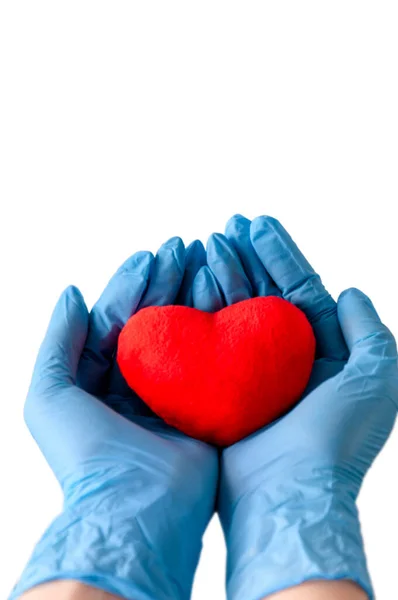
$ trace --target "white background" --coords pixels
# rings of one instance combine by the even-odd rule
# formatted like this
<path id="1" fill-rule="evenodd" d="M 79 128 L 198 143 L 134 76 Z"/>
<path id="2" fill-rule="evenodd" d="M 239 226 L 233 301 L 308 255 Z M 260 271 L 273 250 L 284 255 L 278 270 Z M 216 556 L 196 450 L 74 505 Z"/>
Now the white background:
<path id="1" fill-rule="evenodd" d="M 385 322 L 398 335 L 397 276 L 398 116 L 398 9 L 395 1 L 284 2 L 156 1 L 9 1 L 0 4 L 0 37 L 1 367 L 1 395 L 0 596 L 5 599 L 39 536 L 61 506 L 61 495 L 54 478 L 23 424 L 22 408 L 36 353 L 58 294 L 71 282 L 80 287 L 90 306 L 120 263 L 137 249 L 156 249 L 168 237 L 179 234 L 187 244 L 197 236 L 203 241 L 237 211 L 251 217 L 267 213 L 279 218 L 299 244 L 335 296 L 347 286 L 359 286 L 371 296 Z M 398 538 L 398 436 L 397 429 L 366 480 L 359 502 L 371 572 L 379 600 L 397 597 Z M 194 598 L 224 598 L 224 545 L 216 519 L 205 537 L 205 546 L 195 584 Z"/>

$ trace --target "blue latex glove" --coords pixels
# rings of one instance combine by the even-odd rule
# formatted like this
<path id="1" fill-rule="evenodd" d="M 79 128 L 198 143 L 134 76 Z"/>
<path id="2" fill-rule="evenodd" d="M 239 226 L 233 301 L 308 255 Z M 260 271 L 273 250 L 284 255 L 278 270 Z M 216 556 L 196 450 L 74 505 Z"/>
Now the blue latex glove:
<path id="1" fill-rule="evenodd" d="M 256 600 L 311 579 L 352 579 L 374 598 L 367 569 L 356 505 L 356 500 L 365 474 L 387 439 L 394 425 L 398 399 L 397 349 L 393 336 L 381 322 L 370 300 L 358 290 L 352 289 L 343 293 L 336 304 L 322 285 L 321 281 L 282 226 L 273 218 L 261 217 L 251 222 L 237 215 L 228 223 L 225 236 L 218 234 L 210 238 L 208 245 L 208 263 L 215 283 L 228 304 L 256 295 L 279 294 L 299 307 L 306 313 L 314 329 L 317 341 L 317 357 L 309 387 L 303 400 L 285 416 L 269 426 L 222 452 L 219 511 L 228 549 L 228 599 Z M 202 295 L 196 299 L 199 307 L 211 302 Z"/>
<path id="2" fill-rule="evenodd" d="M 81 293 L 71 286 L 62 295 L 56 307 L 38 357 L 25 408 L 26 422 L 62 487 L 65 497 L 63 512 L 51 525 L 37 546 L 19 582 L 11 594 L 12 600 L 33 586 L 55 579 L 74 579 L 132 600 L 172 600 L 189 598 L 194 573 L 200 554 L 202 534 L 213 512 L 218 474 L 218 456 L 216 450 L 169 427 L 153 415 L 125 384 L 115 364 L 114 357 L 118 334 L 128 318 L 141 306 L 173 303 L 180 289 L 184 273 L 185 250 L 180 239 L 174 238 L 162 247 L 155 258 L 148 252 L 137 253 L 124 263 L 114 276 L 89 315 Z M 193 256 L 190 250 L 187 259 L 191 281 L 195 270 Z"/>

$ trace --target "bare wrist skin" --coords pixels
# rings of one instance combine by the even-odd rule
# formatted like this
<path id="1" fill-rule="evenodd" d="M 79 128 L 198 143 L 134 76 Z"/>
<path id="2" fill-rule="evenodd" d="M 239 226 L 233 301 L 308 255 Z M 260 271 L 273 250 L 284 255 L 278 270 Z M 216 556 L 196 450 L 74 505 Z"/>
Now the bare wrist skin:
<path id="1" fill-rule="evenodd" d="M 35 587 L 21 595 L 19 600 L 108 600 L 121 600 L 121 596 L 115 596 L 103 590 L 89 586 L 77 581 L 69 580 L 59 580 L 46 583 Z"/>
<path id="2" fill-rule="evenodd" d="M 356 584 L 350 581 L 331 581 L 319 580 L 306 582 L 298 586 L 290 588 L 266 597 L 262 600 L 368 600 L 367 594 Z"/>

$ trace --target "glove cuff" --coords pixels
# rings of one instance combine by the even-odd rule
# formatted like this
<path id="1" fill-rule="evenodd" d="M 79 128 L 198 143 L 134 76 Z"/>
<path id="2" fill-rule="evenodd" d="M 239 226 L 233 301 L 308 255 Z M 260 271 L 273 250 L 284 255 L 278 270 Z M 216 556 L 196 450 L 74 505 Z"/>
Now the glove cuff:
<path id="1" fill-rule="evenodd" d="M 125 598 L 133 598 L 137 600 L 185 600 L 189 598 L 191 582 L 185 580 L 183 588 L 175 573 L 171 573 L 165 561 L 165 556 L 170 549 L 153 549 L 149 543 L 137 517 L 118 514 L 117 507 L 104 523 L 103 514 L 99 520 L 94 506 L 92 512 L 86 511 L 84 515 L 72 509 L 66 509 L 50 526 L 37 545 L 19 581 L 12 590 L 9 600 L 17 599 L 22 593 L 38 585 L 51 581 L 72 579 Z"/>
<path id="2" fill-rule="evenodd" d="M 370 600 L 374 597 L 368 572 L 355 500 L 349 495 L 344 496 L 322 491 L 317 494 L 312 491 L 311 496 L 306 498 L 302 490 L 290 496 L 287 501 L 282 501 L 270 510 L 269 496 L 263 491 L 257 491 L 243 496 L 234 509 L 226 536 L 228 551 L 228 579 L 227 588 L 229 600 L 257 600 L 284 589 L 315 579 L 336 580 L 343 579 L 352 580 L 365 590 Z"/>

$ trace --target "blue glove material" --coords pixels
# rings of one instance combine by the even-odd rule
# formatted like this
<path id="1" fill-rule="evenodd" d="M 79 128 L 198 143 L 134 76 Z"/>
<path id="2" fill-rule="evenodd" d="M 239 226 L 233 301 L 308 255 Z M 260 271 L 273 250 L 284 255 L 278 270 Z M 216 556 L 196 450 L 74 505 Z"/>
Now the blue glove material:
<path id="1" fill-rule="evenodd" d="M 200 268 L 206 265 L 206 252 L 202 244 L 199 240 L 195 240 L 186 248 L 185 265 L 185 270 L 181 285 L 175 304 L 191 307 L 193 306 L 193 292 L 192 290 L 193 282 Z"/>
<path id="2" fill-rule="evenodd" d="M 364 476 L 389 436 L 395 422 L 398 400 L 397 348 L 392 334 L 381 322 L 370 300 L 360 291 L 352 288 L 343 293 L 336 304 L 323 286 L 320 279 L 278 221 L 268 217 L 259 217 L 251 222 L 238 215 L 227 224 L 227 237 L 214 236 L 208 255 L 209 265 L 228 304 L 249 295 L 250 284 L 254 293 L 278 293 L 305 311 L 314 329 L 317 341 L 317 356 L 311 380 L 303 400 L 286 415 L 270 425 L 223 451 L 218 508 L 228 548 L 227 587 L 229 600 L 256 600 L 311 579 L 349 579 L 358 583 L 367 593 L 370 599 L 374 598 L 362 541 L 356 501 Z M 211 303 L 202 294 L 200 303 Z"/>
<path id="3" fill-rule="evenodd" d="M 205 312 L 216 312 L 225 307 L 225 301 L 219 287 L 215 276 L 207 265 L 201 268 L 194 279 L 192 287 L 192 295 L 193 307 L 194 307 Z"/>
<path id="4" fill-rule="evenodd" d="M 230 244 L 225 244 L 226 250 L 229 246 L 235 249 L 234 260 L 231 265 L 231 272 L 237 271 L 240 260 L 253 291 L 253 296 L 281 296 L 281 292 L 275 284 L 265 269 L 254 248 L 250 236 L 250 221 L 241 215 L 237 215 L 229 220 L 226 226 L 225 235 Z M 224 263 L 225 260 L 223 254 L 221 254 Z"/>
<path id="5" fill-rule="evenodd" d="M 213 512 L 218 476 L 218 455 L 215 449 L 174 430 L 152 414 L 124 383 L 116 367 L 114 357 L 118 334 L 129 317 L 140 307 L 152 304 L 173 304 L 179 291 L 184 272 L 185 251 L 181 240 L 174 238 L 160 248 L 156 258 L 148 252 L 136 253 L 118 270 L 89 315 L 81 293 L 72 286 L 61 295 L 39 353 L 25 407 L 25 418 L 28 426 L 63 489 L 65 499 L 63 511 L 50 526 L 38 544 L 22 576 L 9 597 L 13 600 L 32 587 L 51 580 L 74 579 L 131 600 L 187 600 L 190 596 L 192 581 L 200 553 L 202 535 Z M 190 277 L 196 275 L 194 266 Z"/>

